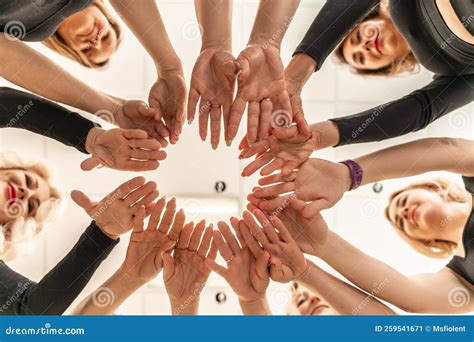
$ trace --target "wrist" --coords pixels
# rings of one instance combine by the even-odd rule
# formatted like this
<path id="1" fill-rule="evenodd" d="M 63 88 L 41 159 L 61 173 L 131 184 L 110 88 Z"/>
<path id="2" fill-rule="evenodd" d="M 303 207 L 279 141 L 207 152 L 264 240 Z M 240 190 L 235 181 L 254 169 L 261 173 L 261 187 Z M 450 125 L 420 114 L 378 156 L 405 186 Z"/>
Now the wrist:
<path id="1" fill-rule="evenodd" d="M 339 130 L 337 124 L 330 120 L 325 121 L 321 122 L 311 125 L 310 128 L 313 134 L 315 140 L 314 145 L 316 150 L 320 150 L 329 147 L 333 147 L 338 145 L 340 137 L 339 134 Z"/>
<path id="2" fill-rule="evenodd" d="M 256 296 L 252 298 L 246 298 L 239 296 L 238 298 L 241 305 L 246 305 L 248 306 L 256 304 L 260 304 L 266 300 L 266 293 L 263 293 Z"/>
<path id="3" fill-rule="evenodd" d="M 302 89 L 308 80 L 312 75 L 316 69 L 317 63 L 309 56 L 303 53 L 297 53 L 292 59 L 288 65 L 285 70 L 285 76 L 288 81 L 293 82 L 299 84 L 299 87 Z"/>
<path id="4" fill-rule="evenodd" d="M 117 279 L 119 280 L 121 284 L 132 290 L 137 290 L 141 287 L 146 284 L 146 282 L 139 278 L 132 275 L 128 272 L 125 269 L 124 264 L 122 264 L 115 274 Z"/>
<path id="5" fill-rule="evenodd" d="M 197 315 L 199 306 L 200 295 L 194 296 L 193 295 L 183 298 L 170 298 L 170 303 L 171 307 L 172 315 Z"/>
<path id="6" fill-rule="evenodd" d="M 228 51 L 232 51 L 232 41 L 227 39 L 219 40 L 206 40 L 203 38 L 201 49 L 201 53 L 205 50 L 210 49 Z"/>
<path id="7" fill-rule="evenodd" d="M 93 127 L 88 133 L 85 144 L 85 150 L 90 154 L 94 154 L 95 148 L 97 145 L 97 141 L 100 136 L 105 130 L 101 128 L 95 127 Z"/>
<path id="8" fill-rule="evenodd" d="M 178 73 L 182 75 L 184 75 L 182 63 L 176 54 L 173 55 L 175 56 L 171 56 L 165 61 L 155 61 L 155 65 L 157 72 L 159 78 L 162 74 L 171 73 Z"/>
<path id="9" fill-rule="evenodd" d="M 305 258 L 306 264 L 304 270 L 297 276 L 295 277 L 294 281 L 304 283 L 309 273 L 311 268 L 314 266 L 310 260 L 306 259 Z"/>
<path id="10" fill-rule="evenodd" d="M 247 44 L 247 46 L 252 46 L 256 45 L 261 46 L 264 48 L 266 48 L 270 46 L 280 51 L 281 47 L 281 42 L 278 38 L 278 40 L 274 39 L 270 36 L 264 35 L 260 35 L 256 36 L 251 36 Z"/>
<path id="11" fill-rule="evenodd" d="M 114 234 L 110 233 L 108 228 L 102 225 L 98 222 L 97 221 L 95 217 L 94 219 L 96 220 L 96 224 L 98 228 L 102 231 L 102 233 L 112 240 L 117 240 L 119 237 L 119 235 Z"/>
<path id="12" fill-rule="evenodd" d="M 345 191 L 349 191 L 357 189 L 361 185 L 363 176 L 363 171 L 359 164 L 352 160 L 347 160 L 340 163 L 343 167 L 342 174 L 340 179 L 344 182 L 344 187 Z"/>

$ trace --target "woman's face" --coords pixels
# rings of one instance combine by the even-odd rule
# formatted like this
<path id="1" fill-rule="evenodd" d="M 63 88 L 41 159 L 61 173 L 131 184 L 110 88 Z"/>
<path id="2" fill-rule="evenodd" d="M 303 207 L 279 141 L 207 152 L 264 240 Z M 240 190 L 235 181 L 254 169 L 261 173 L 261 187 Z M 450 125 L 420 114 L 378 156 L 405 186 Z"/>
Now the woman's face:
<path id="1" fill-rule="evenodd" d="M 20 217 L 34 217 L 40 205 L 51 197 L 50 189 L 48 183 L 36 173 L 32 171 L 27 171 L 19 169 L 5 169 L 0 171 L 0 222 L 5 223 Z"/>
<path id="2" fill-rule="evenodd" d="M 455 221 L 449 212 L 448 204 L 437 192 L 424 189 L 412 189 L 401 192 L 391 202 L 388 209 L 388 214 L 390 221 L 404 231 L 410 237 L 421 240 L 431 240 L 442 239 L 439 232 L 443 229 L 449 229 L 448 221 Z"/>
<path id="3" fill-rule="evenodd" d="M 365 21 L 358 25 L 343 42 L 342 49 L 343 55 L 348 64 L 357 69 L 370 70 L 377 70 L 388 66 L 392 64 L 398 59 L 404 56 L 410 52 L 409 46 L 395 27 L 390 19 L 380 16 L 373 19 Z"/>
<path id="4" fill-rule="evenodd" d="M 98 64 L 102 63 L 108 60 L 112 54 L 116 51 L 118 44 L 118 39 L 116 33 L 105 16 L 98 7 L 91 5 L 83 10 L 69 17 L 63 21 L 58 30 L 59 35 L 64 39 L 67 45 L 76 51 L 84 53 L 93 63 Z"/>
<path id="5" fill-rule="evenodd" d="M 294 282 L 291 288 L 292 296 L 292 304 L 298 311 L 300 315 L 338 315 L 328 304 L 318 297 L 311 293 L 306 289 L 300 285 L 298 283 Z"/>

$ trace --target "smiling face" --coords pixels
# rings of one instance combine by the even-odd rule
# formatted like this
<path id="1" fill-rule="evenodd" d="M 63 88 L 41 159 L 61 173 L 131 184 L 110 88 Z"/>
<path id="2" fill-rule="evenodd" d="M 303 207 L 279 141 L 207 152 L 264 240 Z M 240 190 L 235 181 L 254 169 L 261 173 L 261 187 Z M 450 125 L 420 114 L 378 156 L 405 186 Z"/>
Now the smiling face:
<path id="1" fill-rule="evenodd" d="M 292 284 L 291 291 L 292 297 L 291 301 L 291 305 L 297 310 L 300 315 L 337 315 L 336 311 L 320 298 L 313 294 L 308 290 L 299 284 L 295 282 Z"/>
<path id="2" fill-rule="evenodd" d="M 108 61 L 113 53 L 115 52 L 118 46 L 118 39 L 117 34 L 102 11 L 97 6 L 91 5 L 79 12 L 78 12 L 64 20 L 58 29 L 58 33 L 68 46 L 75 51 L 83 54 L 94 64 L 100 64 Z"/>
<path id="3" fill-rule="evenodd" d="M 387 214 L 389 220 L 397 226 L 401 230 L 405 232 L 408 236 L 418 240 L 442 240 L 444 235 L 448 235 L 447 230 L 454 228 L 449 222 L 456 222 L 457 218 L 452 216 L 457 214 L 449 209 L 449 205 L 438 192 L 416 188 L 403 191 L 393 198 L 388 207 Z"/>
<path id="4" fill-rule="evenodd" d="M 347 63 L 356 69 L 361 70 L 379 70 L 388 67 L 411 52 L 408 45 L 401 35 L 397 30 L 390 19 L 380 15 L 372 19 L 367 20 L 358 25 L 348 36 L 344 41 L 342 45 L 342 55 Z"/>
<path id="5" fill-rule="evenodd" d="M 0 223 L 4 224 L 19 217 L 34 217 L 40 205 L 51 198 L 51 191 L 47 182 L 34 171 L 27 171 L 20 169 L 4 169 L 0 171 Z"/>

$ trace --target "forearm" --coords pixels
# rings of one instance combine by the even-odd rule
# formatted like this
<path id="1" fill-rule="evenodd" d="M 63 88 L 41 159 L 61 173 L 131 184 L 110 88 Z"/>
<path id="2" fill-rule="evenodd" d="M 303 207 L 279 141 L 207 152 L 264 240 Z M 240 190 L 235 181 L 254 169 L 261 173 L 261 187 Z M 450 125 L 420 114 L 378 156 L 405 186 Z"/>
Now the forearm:
<path id="1" fill-rule="evenodd" d="M 472 310 L 473 300 L 465 306 L 457 307 L 450 305 L 450 294 L 455 289 L 463 286 L 459 280 L 446 269 L 434 274 L 427 274 L 411 277 L 406 276 L 380 261 L 365 254 L 341 238 L 335 233 L 331 232 L 326 244 L 322 247 L 318 256 L 355 285 L 368 293 L 376 293 L 378 298 L 390 303 L 407 312 L 426 313 L 462 313 Z"/>
<path id="2" fill-rule="evenodd" d="M 298 279 L 304 286 L 318 294 L 325 301 L 341 315 L 392 315 L 396 314 L 394 311 L 374 297 L 377 293 L 368 294 L 326 272 L 310 261 L 308 259 L 309 269 L 301 279 Z"/>
<path id="3" fill-rule="evenodd" d="M 337 125 L 333 122 L 328 120 L 309 125 L 312 133 L 312 139 L 315 139 L 313 146 L 315 147 L 315 151 L 330 147 L 336 146 L 339 141 L 339 131 Z"/>
<path id="4" fill-rule="evenodd" d="M 74 107 L 93 114 L 101 110 L 105 110 L 114 113 L 120 105 L 119 101 L 90 87 L 66 71 L 49 59 L 22 42 L 8 40 L 2 35 L 0 38 L 0 75 L 12 83 L 49 99 L 55 101 Z"/>
<path id="5" fill-rule="evenodd" d="M 260 0 L 260 3 L 254 25 L 249 40 L 249 44 L 258 43 L 272 45 L 279 49 L 284 36 L 291 22 L 300 2 L 299 0 L 287 0 L 283 1 L 265 0 Z"/>
<path id="6" fill-rule="evenodd" d="M 474 150 L 474 141 L 454 138 L 429 138 L 414 141 L 400 145 L 387 148 L 356 159 L 355 160 L 361 167 L 364 173 L 363 175 L 362 184 L 368 184 L 382 180 L 395 178 L 408 177 L 427 172 L 434 171 L 447 171 L 468 176 L 474 176 L 474 154 L 465 152 Z"/>
<path id="7" fill-rule="evenodd" d="M 232 12 L 233 0 L 195 0 L 195 8 L 198 21 L 202 29 L 202 46 L 201 50 L 214 47 L 219 47 L 232 52 Z"/>
<path id="8" fill-rule="evenodd" d="M 95 291 L 88 296 L 73 310 L 72 314 L 77 315 L 113 315 L 118 308 L 134 293 L 145 283 L 132 279 L 119 269 Z"/>
<path id="9" fill-rule="evenodd" d="M 251 315 L 255 316 L 260 315 L 271 315 L 272 313 L 269 306 L 268 301 L 266 296 L 264 296 L 264 297 L 258 300 L 251 302 L 247 302 L 240 299 L 239 300 L 240 306 L 244 315 Z"/>
<path id="10" fill-rule="evenodd" d="M 181 62 L 172 45 L 168 35 L 155 0 L 110 0 L 111 4 L 126 24 L 145 48 L 153 60 L 159 74 L 166 71 L 175 70 L 182 71 L 182 67 Z"/>

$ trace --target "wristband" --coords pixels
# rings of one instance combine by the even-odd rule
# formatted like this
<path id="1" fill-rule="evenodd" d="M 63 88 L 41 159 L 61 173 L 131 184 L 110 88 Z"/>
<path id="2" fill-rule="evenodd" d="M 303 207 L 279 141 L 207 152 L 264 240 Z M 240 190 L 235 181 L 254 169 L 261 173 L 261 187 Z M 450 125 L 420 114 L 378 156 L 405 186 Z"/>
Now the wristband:
<path id="1" fill-rule="evenodd" d="M 359 164 L 356 162 L 352 160 L 348 160 L 341 162 L 341 163 L 345 165 L 349 168 L 350 173 L 351 181 L 350 191 L 357 189 L 361 184 L 363 176 L 363 171 Z"/>

